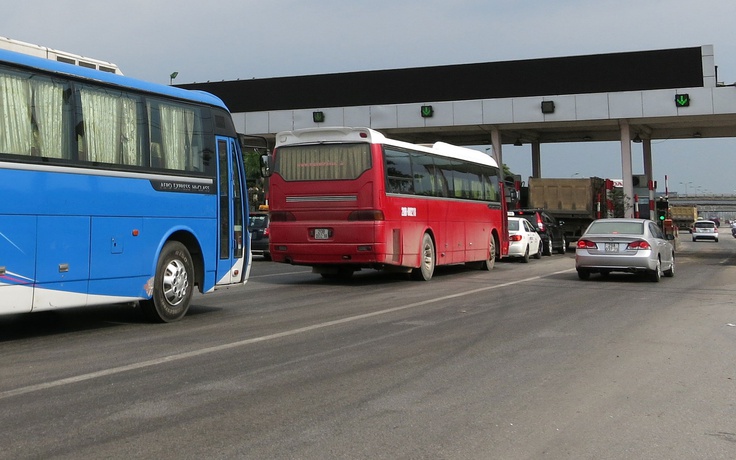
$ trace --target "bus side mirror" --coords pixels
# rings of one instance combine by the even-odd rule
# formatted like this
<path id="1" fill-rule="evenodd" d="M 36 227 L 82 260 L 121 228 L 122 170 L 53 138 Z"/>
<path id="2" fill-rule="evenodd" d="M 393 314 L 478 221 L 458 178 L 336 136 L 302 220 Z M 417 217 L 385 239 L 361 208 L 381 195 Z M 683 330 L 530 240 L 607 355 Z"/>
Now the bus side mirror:
<path id="1" fill-rule="evenodd" d="M 269 177 L 272 173 L 272 159 L 271 155 L 266 154 L 261 156 L 261 175 L 264 177 Z"/>

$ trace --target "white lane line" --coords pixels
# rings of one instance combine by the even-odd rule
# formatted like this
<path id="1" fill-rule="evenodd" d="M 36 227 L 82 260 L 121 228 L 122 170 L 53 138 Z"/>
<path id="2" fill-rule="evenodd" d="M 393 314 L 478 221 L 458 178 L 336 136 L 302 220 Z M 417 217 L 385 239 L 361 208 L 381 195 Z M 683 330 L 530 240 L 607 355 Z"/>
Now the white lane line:
<path id="1" fill-rule="evenodd" d="M 311 269 L 309 270 L 296 271 L 292 272 L 278 273 L 269 274 L 253 275 L 251 272 L 251 275 L 249 279 L 260 278 L 278 276 L 288 275 L 303 274 L 310 274 L 312 273 Z"/>
<path id="2" fill-rule="evenodd" d="M 240 347 L 256 343 L 287 337 L 333 326 L 361 320 L 368 318 L 392 313 L 434 303 L 496 289 L 524 283 L 571 271 L 574 269 L 568 269 L 541 276 L 537 276 L 472 290 L 377 311 L 312 325 L 272 334 L 176 354 L 154 359 L 111 368 L 62 379 L 0 392 L 0 399 L 2 399 L 89 380 L 176 361 Z"/>

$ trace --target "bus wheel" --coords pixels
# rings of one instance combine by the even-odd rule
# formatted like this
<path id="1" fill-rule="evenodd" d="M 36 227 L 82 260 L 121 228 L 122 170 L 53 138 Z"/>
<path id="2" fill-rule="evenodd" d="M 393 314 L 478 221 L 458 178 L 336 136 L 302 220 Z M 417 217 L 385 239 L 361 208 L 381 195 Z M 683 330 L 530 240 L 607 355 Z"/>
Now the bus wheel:
<path id="1" fill-rule="evenodd" d="M 154 279 L 152 299 L 141 302 L 142 310 L 148 319 L 155 322 L 171 322 L 179 320 L 187 313 L 192 294 L 193 284 L 192 285 L 194 271 L 190 253 L 184 245 L 178 242 L 167 242 L 164 247 L 158 261 Z"/>
<path id="2" fill-rule="evenodd" d="M 496 254 L 495 239 L 491 236 L 490 242 L 489 253 L 489 257 L 487 261 L 481 262 L 481 270 L 490 271 L 494 268 L 497 255 Z"/>
<path id="3" fill-rule="evenodd" d="M 435 253 L 432 239 L 429 234 L 425 233 L 423 237 L 421 249 L 421 259 L 419 268 L 414 268 L 411 274 L 413 279 L 421 281 L 429 281 L 432 277 L 435 266 Z"/>

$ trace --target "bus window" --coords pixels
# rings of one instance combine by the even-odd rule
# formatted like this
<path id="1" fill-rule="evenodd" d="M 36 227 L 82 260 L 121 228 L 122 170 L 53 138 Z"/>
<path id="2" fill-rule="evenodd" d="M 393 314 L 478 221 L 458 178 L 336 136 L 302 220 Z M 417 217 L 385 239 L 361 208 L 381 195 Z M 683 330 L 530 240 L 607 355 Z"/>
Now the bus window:
<path id="1" fill-rule="evenodd" d="M 385 148 L 385 157 L 387 188 L 387 193 L 414 194 L 413 176 L 411 166 L 411 159 L 409 153 Z"/>

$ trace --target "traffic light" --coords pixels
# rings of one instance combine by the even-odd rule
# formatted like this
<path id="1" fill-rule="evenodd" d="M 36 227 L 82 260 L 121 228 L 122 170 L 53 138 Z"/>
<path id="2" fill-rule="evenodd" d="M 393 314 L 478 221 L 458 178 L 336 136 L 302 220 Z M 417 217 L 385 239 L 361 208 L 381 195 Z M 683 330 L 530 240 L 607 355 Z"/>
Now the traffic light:
<path id="1" fill-rule="evenodd" d="M 668 199 L 660 198 L 656 203 L 656 212 L 657 220 L 661 226 L 664 220 L 668 218 Z"/>

